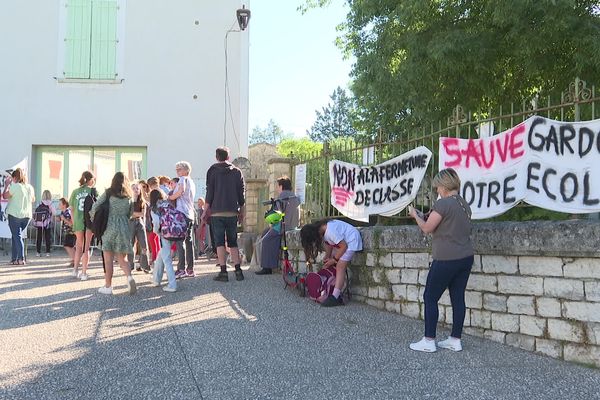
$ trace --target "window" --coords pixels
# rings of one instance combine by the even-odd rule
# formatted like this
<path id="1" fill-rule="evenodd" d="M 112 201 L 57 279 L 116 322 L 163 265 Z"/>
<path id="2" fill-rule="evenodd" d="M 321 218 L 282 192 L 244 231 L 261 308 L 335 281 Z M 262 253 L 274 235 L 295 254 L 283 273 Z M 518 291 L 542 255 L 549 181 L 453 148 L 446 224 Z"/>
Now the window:
<path id="1" fill-rule="evenodd" d="M 110 147 L 36 146 L 35 151 L 35 174 L 32 174 L 32 182 L 38 194 L 45 190 L 50 190 L 55 199 L 62 197 L 69 198 L 70 193 L 79 186 L 78 181 L 85 170 L 90 170 L 96 174 L 96 187 L 100 193 L 109 187 L 116 171 L 121 171 L 132 180 L 145 178 L 146 170 L 146 149 L 137 147 Z"/>
<path id="2" fill-rule="evenodd" d="M 64 55 L 63 78 L 68 79 L 114 80 L 118 78 L 117 66 L 118 28 L 118 22 L 120 9 L 118 0 L 65 0 L 66 20 L 66 28 L 64 34 Z"/>

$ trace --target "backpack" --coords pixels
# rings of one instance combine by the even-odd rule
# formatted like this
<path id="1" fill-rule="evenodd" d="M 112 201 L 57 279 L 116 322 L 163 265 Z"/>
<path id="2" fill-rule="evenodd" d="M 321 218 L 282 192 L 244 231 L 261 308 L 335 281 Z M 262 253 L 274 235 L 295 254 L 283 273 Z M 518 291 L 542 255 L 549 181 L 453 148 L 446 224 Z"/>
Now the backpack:
<path id="1" fill-rule="evenodd" d="M 101 240 L 102 236 L 106 230 L 108 221 L 110 205 L 109 198 L 110 200 L 110 195 L 107 190 L 106 195 L 104 202 L 97 207 L 93 220 L 91 222 L 91 229 L 97 239 Z"/>
<path id="2" fill-rule="evenodd" d="M 335 287 L 336 275 L 336 270 L 334 266 L 321 269 L 318 273 L 312 272 L 308 273 L 305 280 L 309 298 L 320 303 L 324 302 L 328 296 L 332 295 Z"/>
<path id="3" fill-rule="evenodd" d="M 51 214 L 50 207 L 44 203 L 40 203 L 34 211 L 32 221 L 33 226 L 37 228 L 47 228 L 51 221 Z"/>
<path id="4" fill-rule="evenodd" d="M 188 225 L 188 221 L 183 213 L 175 208 L 172 203 L 166 200 L 162 200 L 157 203 L 157 208 L 160 219 L 160 232 L 164 239 L 171 241 L 183 241 L 186 237 Z"/>
<path id="5" fill-rule="evenodd" d="M 84 226 L 88 229 L 92 230 L 93 224 L 90 215 L 90 211 L 93 205 L 97 200 L 97 191 L 93 187 L 91 191 L 85 198 L 83 208 Z"/>

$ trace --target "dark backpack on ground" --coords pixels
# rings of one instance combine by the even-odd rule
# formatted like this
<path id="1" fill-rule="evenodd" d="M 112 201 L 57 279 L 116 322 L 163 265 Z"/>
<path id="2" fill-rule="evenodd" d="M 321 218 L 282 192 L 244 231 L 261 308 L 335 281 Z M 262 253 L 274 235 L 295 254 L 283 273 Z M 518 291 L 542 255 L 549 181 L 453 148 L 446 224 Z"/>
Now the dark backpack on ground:
<path id="1" fill-rule="evenodd" d="M 44 203 L 40 203 L 34 211 L 32 221 L 33 226 L 37 228 L 47 228 L 50 224 L 52 215 L 51 214 L 50 207 Z"/>
<path id="2" fill-rule="evenodd" d="M 110 195 L 107 190 L 106 195 L 104 202 L 97 207 L 93 220 L 91 222 L 91 229 L 94 234 L 98 240 L 101 240 L 102 236 L 106 230 L 108 221 L 110 205 L 109 198 L 110 200 Z"/>
<path id="3" fill-rule="evenodd" d="M 85 197 L 83 209 L 84 225 L 87 229 L 92 230 L 93 224 L 90 216 L 90 212 L 93 205 L 97 200 L 97 192 L 95 188 L 92 188 L 91 192 Z"/>

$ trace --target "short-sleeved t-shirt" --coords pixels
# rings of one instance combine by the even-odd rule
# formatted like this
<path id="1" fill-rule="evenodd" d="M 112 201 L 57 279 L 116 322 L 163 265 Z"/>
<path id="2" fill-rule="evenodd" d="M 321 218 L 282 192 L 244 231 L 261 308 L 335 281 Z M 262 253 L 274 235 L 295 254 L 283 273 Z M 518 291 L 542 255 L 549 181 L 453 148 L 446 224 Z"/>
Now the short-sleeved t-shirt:
<path id="1" fill-rule="evenodd" d="M 470 218 L 471 210 L 467 202 L 459 196 L 456 195 L 442 198 L 435 203 L 432 209 L 442 216 L 442 220 L 432 234 L 432 253 L 434 260 L 456 260 L 471 256 L 474 254 L 473 246 L 470 238 L 471 230 L 471 220 Z"/>
<path id="2" fill-rule="evenodd" d="M 345 222 L 337 220 L 332 220 L 327 222 L 327 227 L 324 236 L 324 241 L 329 245 L 335 247 L 343 240 L 348 244 L 348 250 L 355 251 L 362 251 L 362 239 L 359 231 L 351 225 Z"/>
<path id="3" fill-rule="evenodd" d="M 84 207 L 84 203 L 87 196 L 92 190 L 92 188 L 86 185 L 85 185 L 73 190 L 69 202 L 73 210 L 72 216 L 73 220 L 73 232 L 81 232 L 85 231 L 84 214 L 83 215 Z"/>
<path id="4" fill-rule="evenodd" d="M 195 218 L 195 205 L 194 201 L 195 191 L 195 184 L 192 179 L 187 176 L 181 176 L 178 181 L 176 190 L 182 190 L 177 188 L 182 188 L 183 192 L 182 192 L 181 196 L 176 199 L 176 209 L 182 212 L 188 219 L 193 221 Z"/>
<path id="5" fill-rule="evenodd" d="M 9 192 L 12 196 L 9 200 L 5 210 L 7 214 L 17 218 L 32 218 L 32 203 L 34 196 L 34 190 L 32 186 L 26 183 L 11 183 L 9 187 Z"/>

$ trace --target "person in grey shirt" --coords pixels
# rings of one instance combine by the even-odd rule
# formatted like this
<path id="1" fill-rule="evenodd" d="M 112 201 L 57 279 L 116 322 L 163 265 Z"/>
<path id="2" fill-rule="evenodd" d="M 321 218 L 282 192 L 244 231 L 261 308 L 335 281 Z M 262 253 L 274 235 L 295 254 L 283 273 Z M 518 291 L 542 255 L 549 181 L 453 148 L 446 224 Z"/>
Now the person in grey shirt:
<path id="1" fill-rule="evenodd" d="M 424 215 L 409 206 L 409 213 L 415 220 L 423 233 L 432 233 L 432 253 L 433 259 L 427 279 L 423 297 L 425 305 L 425 336 L 418 342 L 410 344 L 410 348 L 416 351 L 433 352 L 437 350 L 435 341 L 438 318 L 438 302 L 444 291 L 448 288 L 451 301 L 453 314 L 451 335 L 445 340 L 438 342 L 437 346 L 455 351 L 462 351 L 461 337 L 466 311 L 464 295 L 474 259 L 474 251 L 470 236 L 471 232 L 471 210 L 468 203 L 459 195 L 460 179 L 454 169 L 449 168 L 440 171 L 434 178 L 432 183 L 440 197 L 428 215 Z"/>
<path id="2" fill-rule="evenodd" d="M 185 215 L 187 222 L 187 229 L 185 238 L 183 242 L 177 242 L 178 260 L 178 265 L 176 275 L 177 278 L 188 277 L 194 277 L 194 248 L 192 236 L 193 228 L 195 217 L 194 201 L 195 193 L 195 185 L 190 176 L 191 172 L 191 166 L 189 162 L 185 161 L 181 161 L 175 164 L 176 173 L 179 179 L 174 189 L 172 194 L 168 196 L 168 200 L 176 201 L 176 209 Z"/>

